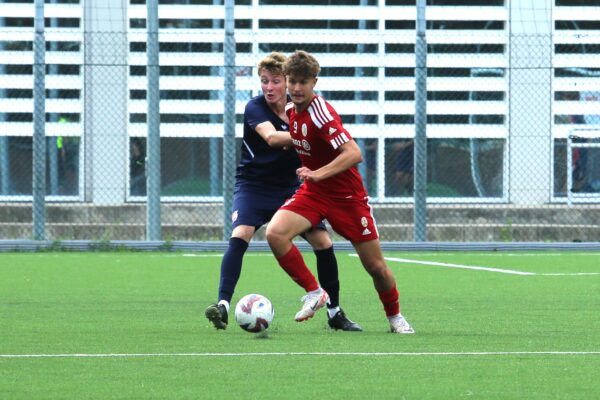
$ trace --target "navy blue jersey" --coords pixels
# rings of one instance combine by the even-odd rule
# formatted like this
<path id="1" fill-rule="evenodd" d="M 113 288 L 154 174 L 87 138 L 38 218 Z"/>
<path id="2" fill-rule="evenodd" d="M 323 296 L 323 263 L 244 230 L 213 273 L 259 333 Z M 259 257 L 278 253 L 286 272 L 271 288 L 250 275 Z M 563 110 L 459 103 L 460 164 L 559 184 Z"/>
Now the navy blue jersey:
<path id="1" fill-rule="evenodd" d="M 298 186 L 298 181 L 295 170 L 300 166 L 300 162 L 293 147 L 288 150 L 272 147 L 255 131 L 256 126 L 269 120 L 278 131 L 288 131 L 288 124 L 279 118 L 269 107 L 263 95 L 252 98 L 247 104 L 244 113 L 244 131 L 240 162 L 237 168 L 236 179 L 236 186 L 273 187 L 287 188 Z"/>

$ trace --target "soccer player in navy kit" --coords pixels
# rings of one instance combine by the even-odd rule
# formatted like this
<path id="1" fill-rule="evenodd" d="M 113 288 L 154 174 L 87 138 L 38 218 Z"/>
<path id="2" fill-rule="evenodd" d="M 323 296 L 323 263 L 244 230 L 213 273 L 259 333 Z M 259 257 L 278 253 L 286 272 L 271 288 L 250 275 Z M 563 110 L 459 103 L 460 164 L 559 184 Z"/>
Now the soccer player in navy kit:
<path id="1" fill-rule="evenodd" d="M 412 334 L 414 330 L 400 312 L 399 295 L 393 273 L 384 261 L 377 230 L 366 190 L 356 166 L 362 159 L 361 150 L 344 127 L 338 113 L 323 97 L 315 95 L 314 91 L 320 66 L 313 56 L 299 49 L 286 60 L 283 69 L 292 103 L 286 108 L 289 119 L 291 139 L 303 165 L 296 171 L 303 183 L 293 196 L 285 202 L 273 217 L 266 233 L 269 244 L 281 267 L 296 279 L 310 279 L 304 275 L 311 273 L 304 263 L 302 256 L 292 241 L 294 237 L 319 223 L 322 219 L 327 219 L 334 231 L 345 237 L 353 244 L 364 267 L 371 277 L 393 333 Z M 309 317 L 323 306 L 318 289 L 306 296 L 303 306 L 299 313 Z"/>
<path id="2" fill-rule="evenodd" d="M 228 248 L 222 260 L 219 290 L 219 302 L 206 308 L 205 315 L 218 330 L 227 328 L 230 303 L 241 272 L 243 257 L 254 234 L 260 227 L 268 222 L 284 201 L 292 196 L 299 185 L 296 170 L 300 165 L 289 134 L 285 107 L 287 100 L 285 81 L 281 68 L 285 59 L 284 54 L 273 52 L 258 63 L 258 70 L 263 94 L 252 99 L 247 103 L 244 114 L 244 129 L 241 159 L 237 169 L 232 218 L 233 229 Z M 331 239 L 321 223 L 317 228 L 304 231 L 304 237 L 312 245 L 317 261 L 317 268 L 320 285 L 312 274 L 296 281 L 308 292 L 321 289 L 323 303 L 328 302 L 328 323 L 331 328 L 347 331 L 362 331 L 361 327 L 346 317 L 344 312 L 339 306 L 339 291 L 338 268 Z"/>

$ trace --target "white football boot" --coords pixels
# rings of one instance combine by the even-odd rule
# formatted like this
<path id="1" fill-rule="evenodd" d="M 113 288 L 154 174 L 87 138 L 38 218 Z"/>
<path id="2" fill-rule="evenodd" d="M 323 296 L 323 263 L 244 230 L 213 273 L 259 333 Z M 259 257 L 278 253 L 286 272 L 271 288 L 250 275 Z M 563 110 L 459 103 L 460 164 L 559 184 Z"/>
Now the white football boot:
<path id="1" fill-rule="evenodd" d="M 391 332 L 401 334 L 413 334 L 415 333 L 413 329 L 405 318 L 400 314 L 388 318 L 390 324 Z"/>
<path id="2" fill-rule="evenodd" d="M 301 309 L 295 316 L 295 320 L 299 322 L 304 321 L 314 316 L 315 312 L 321 308 L 326 304 L 329 299 L 329 296 L 325 290 L 321 288 L 316 290 L 308 293 L 300 299 L 304 303 Z"/>

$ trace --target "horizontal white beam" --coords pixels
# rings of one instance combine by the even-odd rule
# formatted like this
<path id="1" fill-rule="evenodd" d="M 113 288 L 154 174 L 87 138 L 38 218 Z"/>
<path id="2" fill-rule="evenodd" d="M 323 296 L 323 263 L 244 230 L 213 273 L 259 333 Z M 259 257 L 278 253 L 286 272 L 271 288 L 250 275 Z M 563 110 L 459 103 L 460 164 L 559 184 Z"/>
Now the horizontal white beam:
<path id="1" fill-rule="evenodd" d="M 555 6 L 553 9 L 553 20 L 580 20 L 595 21 L 600 20 L 600 7 L 567 7 Z"/>

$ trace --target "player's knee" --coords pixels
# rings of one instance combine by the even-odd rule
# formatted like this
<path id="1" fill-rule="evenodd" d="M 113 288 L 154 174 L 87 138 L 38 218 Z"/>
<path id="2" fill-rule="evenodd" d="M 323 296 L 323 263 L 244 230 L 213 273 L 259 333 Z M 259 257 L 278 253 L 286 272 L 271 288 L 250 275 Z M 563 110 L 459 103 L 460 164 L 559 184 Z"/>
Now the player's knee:
<path id="1" fill-rule="evenodd" d="M 275 229 L 274 229 L 269 225 L 268 227 L 267 225 L 266 234 L 265 232 L 266 239 L 271 246 L 274 245 L 281 243 L 284 239 L 284 235 L 280 232 Z"/>
<path id="2" fill-rule="evenodd" d="M 307 232 L 307 238 L 313 249 L 318 250 L 322 250 L 327 249 L 333 246 L 333 244 L 329 236 L 326 231 L 317 230 L 309 234 Z"/>
<path id="3" fill-rule="evenodd" d="M 381 279 L 385 280 L 387 276 L 387 268 L 386 264 L 377 260 L 368 261 L 363 264 L 368 273 L 375 279 Z"/>

